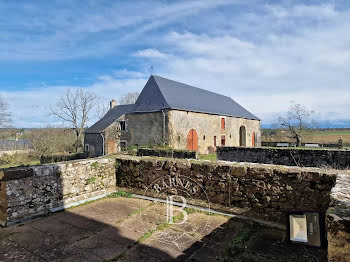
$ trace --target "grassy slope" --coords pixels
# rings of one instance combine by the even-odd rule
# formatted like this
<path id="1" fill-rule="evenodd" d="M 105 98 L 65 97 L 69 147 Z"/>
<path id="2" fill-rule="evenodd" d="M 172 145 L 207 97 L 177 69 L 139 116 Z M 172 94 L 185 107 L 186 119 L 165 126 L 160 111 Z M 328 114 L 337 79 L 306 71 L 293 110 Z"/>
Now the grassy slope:
<path id="1" fill-rule="evenodd" d="M 350 129 L 346 130 L 327 130 L 323 131 L 319 130 L 315 130 L 305 137 L 304 141 L 306 142 L 315 143 L 337 143 L 340 137 L 342 138 L 344 143 L 350 143 Z M 292 141 L 290 138 L 285 135 L 276 136 L 276 137 L 268 135 L 268 138 L 275 142 L 284 141 Z M 263 141 L 267 140 L 263 137 Z"/>

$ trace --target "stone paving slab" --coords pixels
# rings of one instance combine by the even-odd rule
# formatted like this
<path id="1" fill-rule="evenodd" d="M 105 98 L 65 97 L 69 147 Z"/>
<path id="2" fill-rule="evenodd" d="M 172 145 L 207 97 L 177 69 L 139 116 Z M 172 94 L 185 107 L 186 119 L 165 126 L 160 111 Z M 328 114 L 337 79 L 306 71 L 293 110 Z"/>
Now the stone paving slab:
<path id="1" fill-rule="evenodd" d="M 0 261 L 16 261 L 21 262 L 19 261 L 28 262 L 38 262 L 45 261 L 33 253 L 28 251 L 24 248 L 15 243 L 8 241 L 0 241 Z"/>
<path id="2" fill-rule="evenodd" d="M 326 261 L 326 252 L 322 249 L 312 249 L 302 246 L 298 246 L 285 243 L 285 232 L 260 226 L 256 232 L 250 237 L 246 244 L 247 248 L 244 252 L 227 260 L 223 255 L 227 247 L 241 232 L 249 223 L 244 221 L 216 215 L 210 215 L 197 211 L 190 213 L 184 223 L 180 220 L 176 222 L 181 224 L 166 224 L 166 205 L 139 199 L 118 197 L 120 198 L 107 198 L 28 222 L 28 223 L 7 228 L 0 228 L 0 262 L 25 261 L 110 261 L 146 261 L 150 262 L 171 261 L 241 261 L 295 261 L 294 253 L 301 257 L 301 261 Z M 174 215 L 179 215 L 181 211 L 175 211 Z"/>
<path id="3" fill-rule="evenodd" d="M 127 250 L 127 246 L 124 245 L 105 238 L 99 235 L 93 235 L 91 236 L 74 243 L 74 246 L 86 251 L 105 260 L 110 260 L 116 258 Z"/>

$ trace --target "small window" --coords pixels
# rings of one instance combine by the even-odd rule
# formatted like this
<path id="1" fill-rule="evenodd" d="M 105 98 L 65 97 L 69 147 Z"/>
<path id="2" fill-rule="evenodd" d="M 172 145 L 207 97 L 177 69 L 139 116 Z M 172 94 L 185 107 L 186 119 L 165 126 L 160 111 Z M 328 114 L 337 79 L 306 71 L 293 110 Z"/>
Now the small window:
<path id="1" fill-rule="evenodd" d="M 230 140 L 232 137 L 230 133 L 230 135 Z"/>
<path id="2" fill-rule="evenodd" d="M 214 147 L 216 147 L 217 146 L 216 141 L 216 136 L 214 136 Z"/>
<path id="3" fill-rule="evenodd" d="M 126 150 L 127 146 L 127 142 L 125 141 L 120 141 L 120 150 L 122 151 Z"/>
<path id="4" fill-rule="evenodd" d="M 224 130 L 225 130 L 225 118 L 221 118 L 221 129 Z"/>
<path id="5" fill-rule="evenodd" d="M 206 138 L 204 134 L 203 139 L 204 141 Z"/>
<path id="6" fill-rule="evenodd" d="M 221 145 L 224 146 L 225 146 L 225 135 L 222 135 L 221 138 Z"/>
<path id="7" fill-rule="evenodd" d="M 89 144 L 85 144 L 85 151 L 89 151 Z"/>
<path id="8" fill-rule="evenodd" d="M 120 130 L 126 130 L 126 122 L 124 121 L 120 121 Z"/>

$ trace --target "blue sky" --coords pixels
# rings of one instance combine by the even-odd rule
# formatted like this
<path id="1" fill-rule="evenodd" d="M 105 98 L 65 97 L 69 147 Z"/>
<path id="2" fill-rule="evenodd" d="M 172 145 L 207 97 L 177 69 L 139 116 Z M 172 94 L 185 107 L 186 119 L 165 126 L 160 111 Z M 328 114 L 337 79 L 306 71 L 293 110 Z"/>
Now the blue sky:
<path id="1" fill-rule="evenodd" d="M 104 97 L 106 102 L 113 98 L 117 99 L 124 93 L 141 90 L 149 77 L 150 68 L 153 64 L 155 74 L 230 96 L 262 119 L 263 126 L 271 125 L 278 114 L 287 110 L 292 103 L 300 103 L 317 112 L 315 116 L 321 126 L 350 127 L 350 121 L 350 32 L 350 3 L 344 0 L 324 1 L 195 0 L 175 1 L 87 1 L 64 0 L 50 1 L 12 1 L 0 0 L 0 95 L 6 99 L 13 114 L 13 125 L 19 127 L 43 127 L 49 124 L 60 124 L 49 116 L 50 108 L 66 88 L 83 88 Z M 92 118 L 89 125 L 97 119 Z"/>

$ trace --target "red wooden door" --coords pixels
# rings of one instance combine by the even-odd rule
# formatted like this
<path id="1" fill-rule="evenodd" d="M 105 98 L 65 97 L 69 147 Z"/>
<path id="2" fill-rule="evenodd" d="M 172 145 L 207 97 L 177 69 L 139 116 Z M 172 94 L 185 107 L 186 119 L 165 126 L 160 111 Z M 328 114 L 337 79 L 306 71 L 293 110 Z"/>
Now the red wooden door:
<path id="1" fill-rule="evenodd" d="M 195 129 L 191 129 L 188 134 L 187 139 L 187 147 L 190 151 L 191 150 L 197 151 L 198 149 L 198 135 Z"/>

